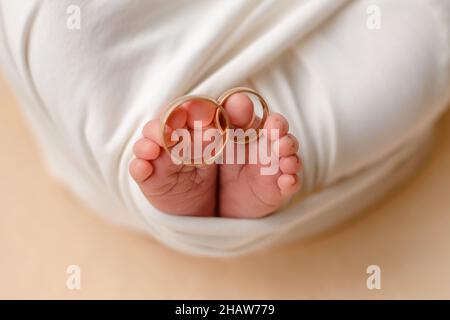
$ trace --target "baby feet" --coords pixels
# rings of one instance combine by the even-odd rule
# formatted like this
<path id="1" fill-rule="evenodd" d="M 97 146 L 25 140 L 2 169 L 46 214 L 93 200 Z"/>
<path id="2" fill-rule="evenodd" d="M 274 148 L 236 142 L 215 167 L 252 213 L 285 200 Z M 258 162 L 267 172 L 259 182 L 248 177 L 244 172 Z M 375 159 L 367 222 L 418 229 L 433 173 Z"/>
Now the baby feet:
<path id="1" fill-rule="evenodd" d="M 194 166 L 176 164 L 171 160 L 171 155 L 164 150 L 160 135 L 160 122 L 158 118 L 148 122 L 143 129 L 143 137 L 134 144 L 134 153 L 136 157 L 130 164 L 129 170 L 131 175 L 137 183 L 145 196 L 154 206 L 164 212 L 178 215 L 211 216 L 215 215 L 216 207 L 216 189 L 218 173 L 218 168 L 217 164 Z M 214 117 L 214 106 L 204 101 L 192 101 L 176 109 L 168 119 L 165 134 L 167 138 L 176 128 L 186 128 L 193 129 L 195 120 L 201 121 L 206 126 L 210 125 Z"/>
<path id="2" fill-rule="evenodd" d="M 238 218 L 259 218 L 276 211 L 294 194 L 300 190 L 301 183 L 297 175 L 301 168 L 301 162 L 297 154 L 299 145 L 296 138 L 288 133 L 289 127 L 287 120 L 281 114 L 271 114 L 267 119 L 264 127 L 267 131 L 264 138 L 246 145 L 233 144 L 235 148 L 244 148 L 247 161 L 243 164 L 227 163 L 229 159 L 224 155 L 224 164 L 193 166 L 173 163 L 169 153 L 162 148 L 159 119 L 152 120 L 146 124 L 143 130 L 143 136 L 134 146 L 135 159 L 130 164 L 130 173 L 146 197 L 152 204 L 163 212 L 180 215 L 205 216 L 218 216 Z M 215 117 L 215 109 L 213 104 L 202 100 L 191 100 L 175 110 L 168 120 L 165 135 L 169 137 L 173 130 L 180 128 L 194 129 L 194 121 L 201 121 L 204 129 L 211 128 Z M 232 125 L 236 128 L 256 127 L 259 120 L 254 114 L 253 103 L 246 94 L 236 93 L 228 98 L 224 105 Z M 274 152 L 278 166 L 269 174 L 262 174 L 262 169 L 269 166 L 258 159 L 250 165 L 248 160 L 251 150 L 257 147 L 259 143 L 266 143 L 269 152 Z M 270 134 L 277 129 L 278 135 Z"/>
<path id="3" fill-rule="evenodd" d="M 301 163 L 297 153 L 299 146 L 297 139 L 289 133 L 289 125 L 287 121 L 282 115 L 274 113 L 267 118 L 264 128 L 265 139 L 259 139 L 260 143 L 267 143 L 268 152 L 273 152 L 278 164 L 276 171 L 269 174 L 263 174 L 262 168 L 270 166 L 261 164 L 259 160 L 256 164 L 225 164 L 220 166 L 219 193 L 220 215 L 225 217 L 244 218 L 257 218 L 270 214 L 282 206 L 287 199 L 300 190 L 300 182 L 297 174 L 301 168 Z M 226 100 L 224 107 L 229 115 L 231 123 L 236 127 L 246 128 L 252 124 L 242 122 L 242 118 L 255 122 L 259 119 L 251 120 L 253 116 L 244 115 L 245 112 L 253 114 L 253 104 L 246 94 L 237 93 Z M 245 146 L 247 156 L 251 150 L 259 147 L 256 140 Z M 236 150 L 240 145 L 235 145 Z"/>

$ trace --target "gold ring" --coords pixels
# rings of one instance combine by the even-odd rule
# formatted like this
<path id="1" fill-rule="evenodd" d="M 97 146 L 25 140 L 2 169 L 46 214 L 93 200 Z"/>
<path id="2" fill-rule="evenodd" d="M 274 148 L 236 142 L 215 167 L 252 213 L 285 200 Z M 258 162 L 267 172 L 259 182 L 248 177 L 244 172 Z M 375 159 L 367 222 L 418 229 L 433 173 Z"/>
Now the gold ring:
<path id="1" fill-rule="evenodd" d="M 239 140 L 237 136 L 234 136 L 234 142 L 240 144 L 246 144 L 258 139 L 262 132 L 262 130 L 269 115 L 269 108 L 267 103 L 263 97 L 256 91 L 252 89 L 245 87 L 235 87 L 223 93 L 218 99 L 219 105 L 223 106 L 227 99 L 232 95 L 240 92 L 244 92 L 252 94 L 256 96 L 260 102 L 263 110 L 263 115 L 261 121 L 257 129 L 257 134 L 249 138 L 246 134 L 244 137 L 244 140 Z"/>
<path id="2" fill-rule="evenodd" d="M 228 142 L 229 136 L 229 130 L 227 130 L 230 126 L 229 118 L 225 110 L 222 105 L 218 103 L 215 99 L 205 95 L 186 95 L 178 98 L 172 101 L 168 106 L 165 112 L 160 119 L 160 137 L 162 145 L 166 152 L 167 152 L 180 163 L 186 165 L 191 165 L 195 166 L 201 164 L 212 164 L 223 152 L 225 147 Z M 225 134 L 225 140 L 220 148 L 216 154 L 209 159 L 203 160 L 203 156 L 201 157 L 200 162 L 196 161 L 200 159 L 194 159 L 187 161 L 171 153 L 165 137 L 165 127 L 170 116 L 175 109 L 190 100 L 203 100 L 211 103 L 215 106 L 216 110 L 214 120 L 216 127 L 219 131 L 222 136 Z M 225 123 L 225 131 L 223 128 L 221 118 L 221 114 Z"/>

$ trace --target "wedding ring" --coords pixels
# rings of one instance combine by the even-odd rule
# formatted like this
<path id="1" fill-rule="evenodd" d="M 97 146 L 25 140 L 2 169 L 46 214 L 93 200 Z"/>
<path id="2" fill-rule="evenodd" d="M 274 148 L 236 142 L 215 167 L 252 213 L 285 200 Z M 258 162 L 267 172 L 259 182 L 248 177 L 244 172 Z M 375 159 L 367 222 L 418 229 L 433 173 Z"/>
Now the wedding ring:
<path id="1" fill-rule="evenodd" d="M 261 104 L 263 114 L 259 124 L 258 128 L 255 128 L 256 132 L 253 136 L 244 135 L 244 139 L 240 140 L 238 136 L 234 135 L 234 142 L 240 144 L 246 144 L 254 141 L 260 137 L 262 130 L 269 115 L 269 108 L 267 103 L 263 97 L 256 91 L 252 89 L 245 87 L 235 87 L 223 93 L 218 99 L 219 105 L 223 106 L 226 101 L 231 95 L 242 92 L 251 94 L 257 97 Z M 247 127 L 242 129 L 248 129 Z"/>
<path id="2" fill-rule="evenodd" d="M 267 103 L 263 97 L 255 90 L 245 87 L 235 87 L 225 92 L 216 100 L 206 95 L 188 95 L 182 96 L 172 101 L 168 106 L 166 110 L 160 119 L 160 136 L 163 148 L 179 163 L 186 165 L 193 165 L 210 164 L 214 162 L 217 158 L 221 156 L 228 142 L 231 127 L 228 115 L 224 107 L 224 104 L 231 95 L 242 92 L 256 96 L 261 105 L 263 113 L 262 117 L 257 128 L 250 128 L 255 130 L 255 134 L 248 136 L 245 132 L 244 139 L 239 139 L 238 135 L 234 134 L 234 142 L 240 144 L 246 144 L 255 141 L 261 134 L 269 114 L 269 108 Z M 167 122 L 174 111 L 183 104 L 193 100 L 202 100 L 211 103 L 216 109 L 214 116 L 214 123 L 221 136 L 225 135 L 225 139 L 220 147 L 214 155 L 208 159 L 203 159 L 203 154 L 200 159 L 184 159 L 170 152 L 170 148 L 166 139 L 165 130 Z M 241 128 L 245 130 L 249 128 Z"/>
<path id="3" fill-rule="evenodd" d="M 171 155 L 172 159 L 176 159 L 180 163 L 186 165 L 191 165 L 195 166 L 205 164 L 212 164 L 223 153 L 229 138 L 229 130 L 230 124 L 228 116 L 223 106 L 214 99 L 205 95 L 185 95 L 173 100 L 168 106 L 166 110 L 160 119 L 160 138 L 163 148 Z M 225 135 L 225 139 L 220 147 L 214 155 L 208 159 L 203 159 L 203 154 L 199 160 L 199 158 L 195 159 L 184 159 L 170 152 L 170 148 L 167 142 L 165 134 L 165 129 L 168 119 L 175 110 L 183 104 L 192 100 L 202 100 L 213 104 L 216 109 L 214 117 L 214 122 L 216 127 L 220 133 L 221 136 Z M 223 126 L 223 125 L 225 125 L 225 130 Z"/>

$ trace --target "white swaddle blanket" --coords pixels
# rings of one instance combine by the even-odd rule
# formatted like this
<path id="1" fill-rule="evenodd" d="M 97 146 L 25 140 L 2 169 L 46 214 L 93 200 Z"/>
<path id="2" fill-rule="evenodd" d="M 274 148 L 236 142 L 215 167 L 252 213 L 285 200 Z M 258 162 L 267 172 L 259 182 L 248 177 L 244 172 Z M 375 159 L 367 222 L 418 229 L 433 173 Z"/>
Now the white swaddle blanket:
<path id="1" fill-rule="evenodd" d="M 148 233 L 169 246 L 192 254 L 219 255 L 240 254 L 278 241 L 306 236 L 374 202 L 415 167 L 417 157 L 426 153 L 423 148 L 433 124 L 446 107 L 449 95 L 449 53 L 450 5 L 448 0 L 280 0 L 227 1 L 223 0 L 159 0 L 145 1 L 123 0 L 0 0 L 0 58 L 5 71 L 15 88 L 52 172 L 93 208 L 113 221 Z M 304 166 L 304 195 L 293 200 L 289 206 L 271 216 L 256 220 L 243 220 L 170 216 L 159 211 L 146 200 L 128 173 L 133 143 L 139 138 L 142 126 L 174 98 L 189 93 L 206 94 L 216 97 L 225 90 L 238 85 L 251 86 L 264 95 L 272 110 L 284 114 L 290 121 L 292 131 L 299 138 Z M 369 23 L 372 18 L 380 18 L 373 29 Z"/>

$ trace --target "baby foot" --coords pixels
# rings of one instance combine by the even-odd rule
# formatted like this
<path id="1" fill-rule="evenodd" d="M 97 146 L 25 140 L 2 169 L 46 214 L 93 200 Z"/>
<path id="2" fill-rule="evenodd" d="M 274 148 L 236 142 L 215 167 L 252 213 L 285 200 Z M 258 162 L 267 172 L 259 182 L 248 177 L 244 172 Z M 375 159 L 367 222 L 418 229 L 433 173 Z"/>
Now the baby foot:
<path id="1" fill-rule="evenodd" d="M 216 200 L 216 188 L 218 167 L 214 164 L 210 165 L 194 166 L 176 164 L 172 161 L 171 156 L 162 146 L 160 135 L 160 123 L 159 119 L 148 121 L 143 130 L 143 137 L 134 144 L 134 153 L 136 157 L 130 164 L 129 170 L 131 175 L 139 186 L 146 198 L 157 208 L 164 212 L 178 215 L 213 216 L 215 212 Z M 202 121 L 202 125 L 206 127 L 212 123 L 215 113 L 215 107 L 211 103 L 201 100 L 192 100 L 177 108 L 168 119 L 165 134 L 168 138 L 173 130 L 180 128 L 194 129 L 194 121 Z"/>
<path id="2" fill-rule="evenodd" d="M 262 164 L 224 164 L 220 165 L 219 200 L 220 205 L 219 210 L 220 216 L 238 218 L 257 218 L 265 216 L 279 209 L 287 199 L 300 190 L 301 183 L 297 174 L 301 169 L 302 165 L 297 154 L 299 144 L 296 138 L 288 133 L 289 125 L 286 119 L 280 114 L 272 114 L 267 118 L 264 128 L 267 129 L 268 147 L 275 146 L 274 151 L 279 160 L 279 166 L 274 174 L 264 176 L 261 172 Z M 236 127 L 247 128 L 252 123 L 258 123 L 258 118 L 254 119 L 253 103 L 246 94 L 236 93 L 227 99 L 224 106 L 229 116 L 231 123 Z M 245 147 L 247 151 L 255 146 L 256 140 Z M 270 135 L 273 129 L 278 130 L 279 137 Z"/>

